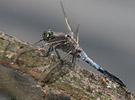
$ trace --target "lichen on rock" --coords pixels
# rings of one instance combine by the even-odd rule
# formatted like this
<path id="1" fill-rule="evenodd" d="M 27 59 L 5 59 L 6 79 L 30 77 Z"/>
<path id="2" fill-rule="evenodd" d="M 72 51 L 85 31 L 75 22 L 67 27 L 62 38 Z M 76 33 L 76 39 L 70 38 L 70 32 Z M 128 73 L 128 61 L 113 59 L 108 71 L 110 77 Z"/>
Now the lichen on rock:
<path id="1" fill-rule="evenodd" d="M 0 34 L 0 84 L 0 88 L 5 91 L 12 97 L 16 100 L 135 100 L 135 95 L 128 91 L 124 88 L 121 87 L 116 83 L 104 77 L 105 76 L 98 75 L 85 69 L 78 66 L 79 65 L 74 65 L 68 61 L 64 60 L 64 65 L 62 66 L 58 58 L 53 54 L 51 54 L 47 57 L 38 56 L 46 53 L 46 49 L 35 46 L 4 33 L 2 31 Z"/>

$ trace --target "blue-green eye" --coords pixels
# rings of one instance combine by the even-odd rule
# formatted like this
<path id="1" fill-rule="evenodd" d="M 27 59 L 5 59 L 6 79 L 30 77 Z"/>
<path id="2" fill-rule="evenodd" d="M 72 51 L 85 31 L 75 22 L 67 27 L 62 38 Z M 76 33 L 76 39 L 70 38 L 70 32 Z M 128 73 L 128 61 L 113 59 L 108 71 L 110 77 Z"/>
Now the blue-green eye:
<path id="1" fill-rule="evenodd" d="M 42 36 L 45 41 L 46 41 L 50 40 L 52 33 L 52 31 L 45 31 Z"/>
<path id="2" fill-rule="evenodd" d="M 50 36 L 51 35 L 47 32 L 43 34 L 43 39 L 48 41 Z"/>

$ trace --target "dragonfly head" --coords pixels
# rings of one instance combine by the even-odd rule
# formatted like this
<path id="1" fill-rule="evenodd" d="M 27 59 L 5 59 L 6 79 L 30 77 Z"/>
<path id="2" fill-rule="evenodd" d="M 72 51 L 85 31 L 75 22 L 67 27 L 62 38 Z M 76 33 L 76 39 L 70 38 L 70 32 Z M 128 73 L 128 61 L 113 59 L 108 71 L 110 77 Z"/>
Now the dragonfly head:
<path id="1" fill-rule="evenodd" d="M 42 35 L 42 37 L 44 41 L 48 41 L 51 40 L 52 34 L 53 36 L 53 32 L 50 28 L 49 30 L 44 31 Z"/>

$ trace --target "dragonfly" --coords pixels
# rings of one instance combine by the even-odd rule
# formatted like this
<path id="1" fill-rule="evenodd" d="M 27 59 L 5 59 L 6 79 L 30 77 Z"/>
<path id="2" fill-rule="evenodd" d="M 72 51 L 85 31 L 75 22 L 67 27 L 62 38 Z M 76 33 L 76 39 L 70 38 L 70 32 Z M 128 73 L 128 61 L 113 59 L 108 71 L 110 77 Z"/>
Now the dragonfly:
<path id="1" fill-rule="evenodd" d="M 91 59 L 79 45 L 79 25 L 80 27 L 79 23 L 75 32 L 73 32 L 68 20 L 67 16 L 64 9 L 63 4 L 64 3 L 60 2 L 63 14 L 64 14 L 64 17 L 66 24 L 68 32 L 69 33 L 57 33 L 53 31 L 50 29 L 47 30 L 43 32 L 42 37 L 42 39 L 34 44 L 41 42 L 41 41 L 45 41 L 46 44 L 49 45 L 49 49 L 47 51 L 46 56 L 48 56 L 50 52 L 52 52 L 54 49 L 58 57 L 61 61 L 62 63 L 62 58 L 58 50 L 60 50 L 64 52 L 68 55 L 71 55 L 72 57 L 72 62 L 74 62 L 76 58 L 81 59 L 85 62 L 89 64 L 89 65 L 93 67 L 100 72 L 106 77 L 109 78 L 109 79 L 114 81 L 120 85 L 120 86 L 125 87 L 127 86 L 117 77 L 112 74 L 106 70 L 104 69 Z"/>

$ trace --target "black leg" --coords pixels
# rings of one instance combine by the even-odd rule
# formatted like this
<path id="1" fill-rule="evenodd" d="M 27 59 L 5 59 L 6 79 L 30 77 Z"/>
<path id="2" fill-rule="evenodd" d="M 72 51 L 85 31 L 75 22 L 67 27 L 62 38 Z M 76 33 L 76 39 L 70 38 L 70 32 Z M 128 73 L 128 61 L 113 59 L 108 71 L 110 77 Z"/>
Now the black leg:
<path id="1" fill-rule="evenodd" d="M 76 59 L 76 55 L 74 53 L 72 56 L 72 66 L 75 66 Z"/>
<path id="2" fill-rule="evenodd" d="M 75 55 L 73 53 L 72 58 L 72 63 L 76 62 L 75 61 Z"/>
<path id="3" fill-rule="evenodd" d="M 46 57 L 48 57 L 50 52 L 54 51 L 53 50 L 53 48 L 54 47 L 50 46 L 46 54 Z"/>
<path id="4" fill-rule="evenodd" d="M 55 46 L 55 50 L 57 57 L 58 55 L 58 59 L 61 59 L 60 55 L 56 47 Z"/>
<path id="5" fill-rule="evenodd" d="M 72 63 L 75 63 L 76 59 L 76 52 L 74 47 L 71 48 L 72 52 Z"/>
<path id="6" fill-rule="evenodd" d="M 58 60 L 59 58 L 62 66 L 63 66 L 64 61 L 62 60 L 60 55 L 57 49 L 57 47 L 55 47 L 55 51 L 57 56 L 58 56 Z"/>
<path id="7" fill-rule="evenodd" d="M 51 46 L 50 45 L 49 50 L 48 48 L 46 55 L 44 50 L 41 50 L 42 54 L 45 54 L 43 55 L 39 55 L 37 56 L 44 57 L 48 57 L 50 52 L 54 51 L 53 50 L 53 47 Z"/>

